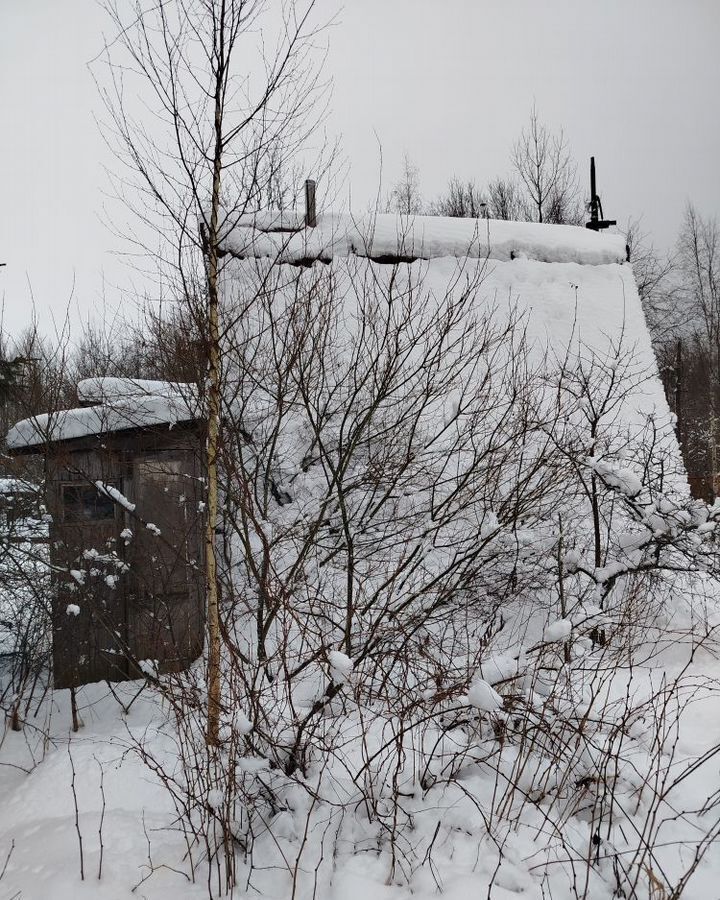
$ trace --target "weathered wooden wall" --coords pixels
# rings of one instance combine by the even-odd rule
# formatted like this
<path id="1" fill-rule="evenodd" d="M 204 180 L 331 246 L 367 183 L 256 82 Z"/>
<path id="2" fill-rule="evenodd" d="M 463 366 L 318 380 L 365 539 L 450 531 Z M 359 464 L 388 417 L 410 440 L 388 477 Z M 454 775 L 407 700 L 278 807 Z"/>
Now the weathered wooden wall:
<path id="1" fill-rule="evenodd" d="M 157 659 L 160 671 L 177 671 L 187 666 L 202 653 L 204 617 L 204 488 L 199 427 L 177 426 L 171 429 L 161 427 L 69 441 L 55 446 L 47 457 L 48 506 L 53 517 L 50 537 L 55 589 L 53 604 L 54 670 L 57 688 L 106 679 L 119 680 L 141 676 L 137 663 Z M 131 512 L 118 503 L 109 504 L 94 487 L 96 480 L 114 486 L 137 507 Z M 118 567 L 110 558 L 113 551 L 122 564 Z"/>

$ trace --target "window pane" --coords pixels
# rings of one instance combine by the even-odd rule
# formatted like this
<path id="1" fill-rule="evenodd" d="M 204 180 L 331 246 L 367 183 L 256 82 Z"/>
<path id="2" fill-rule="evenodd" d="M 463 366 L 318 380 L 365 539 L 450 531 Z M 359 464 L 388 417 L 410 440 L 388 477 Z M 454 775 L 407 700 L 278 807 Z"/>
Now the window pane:
<path id="1" fill-rule="evenodd" d="M 100 493 L 94 485 L 74 484 L 70 485 L 63 485 L 63 522 L 77 522 L 115 519 L 115 504 L 109 496 Z"/>

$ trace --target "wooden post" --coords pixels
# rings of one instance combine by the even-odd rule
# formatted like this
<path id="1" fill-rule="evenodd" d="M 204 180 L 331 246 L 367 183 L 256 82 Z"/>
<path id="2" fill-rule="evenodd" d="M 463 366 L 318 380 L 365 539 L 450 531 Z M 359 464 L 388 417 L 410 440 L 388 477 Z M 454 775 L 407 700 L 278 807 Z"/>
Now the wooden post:
<path id="1" fill-rule="evenodd" d="M 316 217 L 316 181 L 309 179 L 305 181 L 305 201 L 306 205 L 305 222 L 305 227 L 316 227 L 317 222 Z"/>

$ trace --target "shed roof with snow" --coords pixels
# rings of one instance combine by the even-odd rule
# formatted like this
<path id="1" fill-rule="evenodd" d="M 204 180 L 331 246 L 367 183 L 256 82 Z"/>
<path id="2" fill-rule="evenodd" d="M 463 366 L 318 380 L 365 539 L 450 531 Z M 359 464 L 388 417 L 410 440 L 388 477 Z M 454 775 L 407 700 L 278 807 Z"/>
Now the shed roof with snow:
<path id="1" fill-rule="evenodd" d="M 191 424 L 199 420 L 199 408 L 196 399 L 198 390 L 190 386 L 158 381 L 107 377 L 81 380 L 77 387 L 79 407 L 35 416 L 20 421 L 9 430 L 7 437 L 7 447 L 11 454 L 42 453 L 47 445 L 83 438 L 151 428 L 170 429 L 179 424 Z"/>

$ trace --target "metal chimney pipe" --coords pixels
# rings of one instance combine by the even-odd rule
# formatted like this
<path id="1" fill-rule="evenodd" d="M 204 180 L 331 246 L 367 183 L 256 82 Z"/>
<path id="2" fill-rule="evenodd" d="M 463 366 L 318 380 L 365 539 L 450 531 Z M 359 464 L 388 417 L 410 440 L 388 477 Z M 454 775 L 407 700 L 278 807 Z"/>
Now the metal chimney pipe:
<path id="1" fill-rule="evenodd" d="M 316 215 L 316 181 L 309 179 L 305 181 L 305 227 L 316 227 L 317 222 Z"/>

